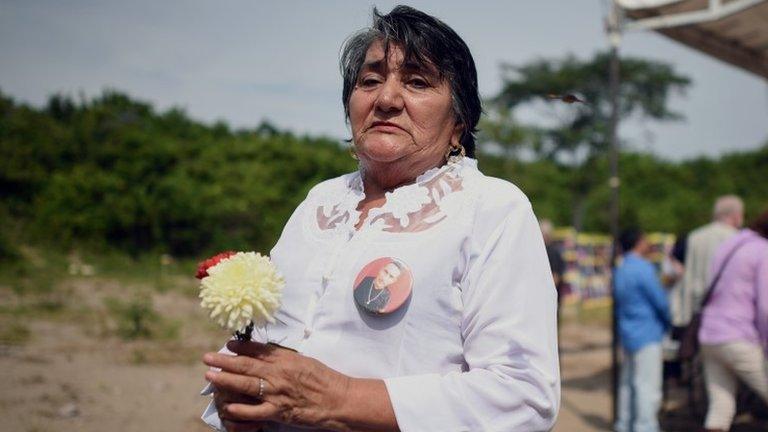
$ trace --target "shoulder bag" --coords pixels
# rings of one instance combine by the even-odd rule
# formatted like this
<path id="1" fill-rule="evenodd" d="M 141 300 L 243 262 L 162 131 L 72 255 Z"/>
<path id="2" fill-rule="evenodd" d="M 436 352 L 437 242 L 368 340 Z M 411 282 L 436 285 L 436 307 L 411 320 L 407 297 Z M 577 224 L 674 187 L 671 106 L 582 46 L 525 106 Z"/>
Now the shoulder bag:
<path id="1" fill-rule="evenodd" d="M 710 284 L 700 307 L 698 311 L 694 313 L 688 325 L 683 332 L 680 340 L 680 344 L 678 352 L 678 358 L 684 361 L 692 359 L 699 350 L 699 341 L 698 336 L 702 320 L 702 314 L 706 305 L 710 300 L 717 284 L 723 272 L 730 260 L 740 248 L 751 240 L 748 238 L 738 244 L 730 251 L 717 273 Z"/>

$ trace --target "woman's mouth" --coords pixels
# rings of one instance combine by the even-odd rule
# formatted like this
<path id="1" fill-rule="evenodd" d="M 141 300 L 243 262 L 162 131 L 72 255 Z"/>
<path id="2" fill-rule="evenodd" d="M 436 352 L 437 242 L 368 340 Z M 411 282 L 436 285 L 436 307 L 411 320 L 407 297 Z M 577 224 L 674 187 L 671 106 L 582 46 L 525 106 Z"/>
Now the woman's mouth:
<path id="1" fill-rule="evenodd" d="M 402 128 L 394 123 L 383 121 L 377 121 L 372 123 L 370 129 L 378 131 L 387 133 L 391 133 L 404 130 Z"/>

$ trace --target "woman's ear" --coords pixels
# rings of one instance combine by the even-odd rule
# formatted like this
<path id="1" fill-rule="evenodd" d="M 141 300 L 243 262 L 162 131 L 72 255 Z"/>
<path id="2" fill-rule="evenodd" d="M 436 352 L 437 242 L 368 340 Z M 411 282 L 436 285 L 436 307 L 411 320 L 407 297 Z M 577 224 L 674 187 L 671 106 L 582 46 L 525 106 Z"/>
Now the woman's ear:
<path id="1" fill-rule="evenodd" d="M 464 125 L 460 123 L 456 123 L 451 137 L 450 146 L 454 148 L 458 148 L 461 144 L 461 140 L 464 130 Z"/>

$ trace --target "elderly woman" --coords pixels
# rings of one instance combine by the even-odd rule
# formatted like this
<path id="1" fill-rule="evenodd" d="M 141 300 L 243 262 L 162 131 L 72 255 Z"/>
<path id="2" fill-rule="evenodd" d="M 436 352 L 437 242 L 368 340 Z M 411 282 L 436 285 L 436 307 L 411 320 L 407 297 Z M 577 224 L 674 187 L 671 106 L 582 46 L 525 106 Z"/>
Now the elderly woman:
<path id="1" fill-rule="evenodd" d="M 384 16 L 374 10 L 373 26 L 349 38 L 342 52 L 343 102 L 352 133 L 353 151 L 360 170 L 316 185 L 292 215 L 270 256 L 287 280 L 277 323 L 263 331 L 258 342 L 230 342 L 226 348 L 235 353 L 207 353 L 203 361 L 213 369 L 205 374 L 215 399 L 202 418 L 216 428 L 237 431 L 275 430 L 458 431 L 543 431 L 552 428 L 558 410 L 560 389 L 556 340 L 556 294 L 537 220 L 525 195 L 509 182 L 483 175 L 476 167 L 474 133 L 481 112 L 474 61 L 464 41 L 442 21 L 411 8 L 400 5 Z M 399 263 L 398 290 L 393 290 L 385 314 L 355 297 L 354 290 L 360 281 L 392 262 Z"/>

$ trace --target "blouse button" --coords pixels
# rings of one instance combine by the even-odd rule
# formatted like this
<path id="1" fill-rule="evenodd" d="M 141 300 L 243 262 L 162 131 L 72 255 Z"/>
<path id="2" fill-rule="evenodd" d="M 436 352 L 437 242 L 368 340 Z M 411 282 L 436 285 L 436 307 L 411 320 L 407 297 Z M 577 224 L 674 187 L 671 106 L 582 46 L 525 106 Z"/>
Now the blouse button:
<path id="1" fill-rule="evenodd" d="M 306 338 L 310 337 L 312 333 L 312 329 L 308 327 L 307 326 L 304 330 L 304 338 Z"/>

